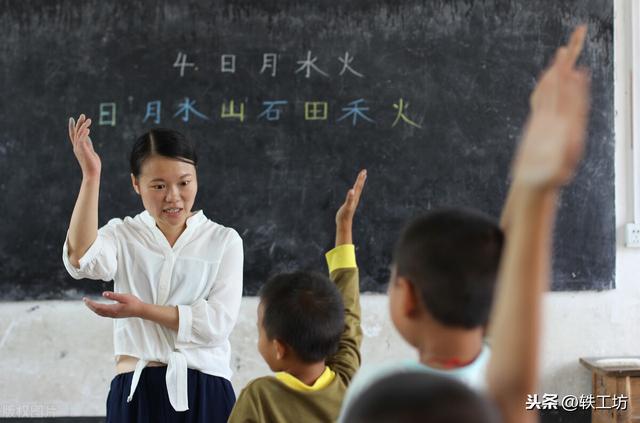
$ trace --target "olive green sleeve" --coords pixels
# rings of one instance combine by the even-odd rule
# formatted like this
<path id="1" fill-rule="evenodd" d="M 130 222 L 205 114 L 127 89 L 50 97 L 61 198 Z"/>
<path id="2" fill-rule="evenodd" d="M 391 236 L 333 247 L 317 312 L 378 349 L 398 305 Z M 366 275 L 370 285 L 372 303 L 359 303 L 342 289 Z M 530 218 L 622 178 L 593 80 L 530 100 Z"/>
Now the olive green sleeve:
<path id="1" fill-rule="evenodd" d="M 234 406 L 228 420 L 229 423 L 258 423 L 264 421 L 254 398 L 252 398 L 251 391 L 251 385 L 250 385 L 243 389 Z"/>
<path id="2" fill-rule="evenodd" d="M 337 352 L 327 359 L 327 365 L 341 377 L 347 385 L 360 366 L 361 361 L 360 352 L 360 346 L 362 341 L 361 314 L 359 290 L 359 274 L 355 259 L 355 247 L 351 244 L 339 246 L 328 252 L 327 257 L 331 280 L 335 283 L 343 298 L 345 317 L 345 327 L 341 336 Z"/>

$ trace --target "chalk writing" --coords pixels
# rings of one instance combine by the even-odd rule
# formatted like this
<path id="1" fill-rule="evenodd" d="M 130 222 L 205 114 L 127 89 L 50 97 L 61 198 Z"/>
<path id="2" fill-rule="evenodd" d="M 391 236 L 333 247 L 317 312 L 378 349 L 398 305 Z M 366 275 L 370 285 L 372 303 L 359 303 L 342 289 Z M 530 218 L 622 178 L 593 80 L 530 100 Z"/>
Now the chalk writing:
<path id="1" fill-rule="evenodd" d="M 305 72 L 305 78 L 310 78 L 311 69 L 313 69 L 317 72 L 326 77 L 330 76 L 329 75 L 316 66 L 315 63 L 317 61 L 317 57 L 311 58 L 311 51 L 307 51 L 307 57 L 305 60 L 297 61 L 297 65 L 298 64 L 302 65 L 295 71 L 296 74 L 304 70 Z"/>
<path id="2" fill-rule="evenodd" d="M 400 98 L 398 103 L 394 103 L 393 106 L 398 112 L 394 121 L 391 127 L 395 127 L 397 123 L 401 120 L 410 125 L 421 129 L 421 126 L 417 124 L 406 116 L 403 112 L 409 107 L 409 103 L 404 104 L 404 99 Z"/>
<path id="3" fill-rule="evenodd" d="M 370 123 L 377 122 L 370 114 L 370 108 L 364 104 L 366 99 L 360 98 L 348 103 L 341 109 L 343 113 L 337 118 L 336 122 L 347 120 L 351 122 L 351 127 L 357 127 L 360 120 Z M 283 115 L 287 110 L 285 106 L 289 105 L 291 101 L 284 99 L 266 100 L 256 106 L 254 117 L 256 121 L 263 121 L 276 122 L 281 120 Z M 173 118 L 178 118 L 185 123 L 192 121 L 192 116 L 196 116 L 202 120 L 212 121 L 211 117 L 195 107 L 197 101 L 185 96 L 178 104 L 176 112 L 173 114 Z M 235 120 L 244 123 L 249 116 L 246 102 L 238 102 L 234 100 L 220 102 L 220 119 Z M 304 101 L 304 110 L 303 117 L 305 121 L 329 121 L 329 101 L 312 100 L 312 101 Z M 392 129 L 402 122 L 415 128 L 423 128 L 406 114 L 409 103 L 401 96 L 398 101 L 392 104 L 396 111 L 395 118 L 391 124 Z M 99 126 L 116 126 L 116 102 L 104 102 L 99 104 Z M 162 100 L 153 100 L 145 103 L 144 114 L 141 122 L 161 123 Z M 295 107 L 290 112 L 295 113 Z"/>
<path id="4" fill-rule="evenodd" d="M 223 54 L 221 57 L 221 72 L 226 73 L 235 73 L 236 60 L 236 56 L 233 54 Z"/>
<path id="5" fill-rule="evenodd" d="M 184 77 L 184 72 L 186 67 L 194 67 L 195 65 L 196 64 L 187 62 L 187 55 L 181 52 L 178 52 L 178 55 L 175 62 L 174 61 L 173 67 L 176 67 L 180 69 L 180 77 Z"/>
<path id="6" fill-rule="evenodd" d="M 349 56 L 349 52 L 345 52 L 344 58 L 339 56 L 338 60 L 342 63 L 343 63 L 343 67 L 339 73 L 339 75 L 343 75 L 346 70 L 347 72 L 347 70 L 354 75 L 362 79 L 364 75 L 352 68 L 350 65 L 354 58 Z"/>
<path id="7" fill-rule="evenodd" d="M 103 126 L 105 125 L 112 126 L 116 126 L 116 102 L 110 102 L 108 103 L 100 103 L 99 108 L 99 126 Z"/>
<path id="8" fill-rule="evenodd" d="M 244 121 L 244 117 L 245 107 L 244 103 L 240 103 L 240 107 L 237 111 L 234 105 L 234 100 L 230 100 L 228 106 L 224 102 L 222 105 L 221 118 L 226 119 L 238 119 L 242 122 Z"/>
<path id="9" fill-rule="evenodd" d="M 327 120 L 328 112 L 328 102 L 311 101 L 313 102 L 305 102 L 305 120 Z"/>
<path id="10" fill-rule="evenodd" d="M 264 53 L 263 56 L 263 63 L 260 72 L 260 74 L 264 73 L 267 69 L 271 69 L 271 76 L 274 77 L 276 76 L 277 62 L 277 54 L 273 53 Z"/>
<path id="11" fill-rule="evenodd" d="M 284 100 L 276 100 L 274 101 L 265 101 L 261 104 L 266 107 L 264 111 L 258 115 L 258 119 L 265 117 L 269 121 L 276 121 L 280 119 L 281 109 L 276 106 L 280 106 L 288 104 L 288 101 Z"/>
<path id="12" fill-rule="evenodd" d="M 172 116 L 176 117 L 182 113 L 182 118 L 183 122 L 189 122 L 190 118 L 190 112 L 202 119 L 208 119 L 208 117 L 197 110 L 193 107 L 197 101 L 191 100 L 187 97 L 185 97 L 184 101 L 179 104 L 177 112 Z"/>
<path id="13" fill-rule="evenodd" d="M 346 112 L 344 115 L 337 119 L 337 121 L 341 121 L 351 116 L 352 118 L 352 126 L 356 126 L 356 122 L 359 117 L 373 124 L 374 120 L 365 115 L 362 111 L 368 111 L 370 107 L 360 107 L 360 104 L 364 102 L 365 100 L 361 98 L 353 101 L 349 103 L 347 107 L 341 109 Z"/>
<path id="14" fill-rule="evenodd" d="M 146 122 L 149 119 L 153 119 L 154 123 L 159 124 L 161 120 L 161 101 L 157 100 L 155 101 L 151 101 L 147 103 L 145 116 L 142 122 Z"/>

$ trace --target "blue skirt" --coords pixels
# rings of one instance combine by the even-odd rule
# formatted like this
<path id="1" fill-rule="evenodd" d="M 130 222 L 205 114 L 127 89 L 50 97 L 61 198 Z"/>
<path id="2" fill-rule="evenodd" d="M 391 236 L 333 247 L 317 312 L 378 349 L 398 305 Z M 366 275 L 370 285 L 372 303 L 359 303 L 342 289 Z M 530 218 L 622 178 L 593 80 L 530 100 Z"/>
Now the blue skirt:
<path id="1" fill-rule="evenodd" d="M 165 381 L 167 367 L 146 367 L 142 372 L 135 392 L 131 402 L 127 403 L 127 399 L 131 385 L 133 372 L 119 374 L 112 380 L 107 400 L 107 423 L 198 423 L 202 422 L 221 423 L 226 423 L 233 407 L 235 402 L 235 395 L 230 382 L 223 378 L 206 374 L 196 370 L 188 369 L 188 398 L 189 410 L 182 412 L 176 412 L 170 404 Z"/>

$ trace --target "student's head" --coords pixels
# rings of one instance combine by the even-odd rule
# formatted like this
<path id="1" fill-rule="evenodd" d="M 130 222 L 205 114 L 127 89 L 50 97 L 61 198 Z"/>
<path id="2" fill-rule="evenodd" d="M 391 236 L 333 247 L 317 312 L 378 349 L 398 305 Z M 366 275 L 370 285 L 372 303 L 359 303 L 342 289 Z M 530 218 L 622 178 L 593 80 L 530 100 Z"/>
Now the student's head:
<path id="1" fill-rule="evenodd" d="M 382 379 L 376 382 L 359 396 L 345 412 L 344 421 L 348 423 L 470 423 L 498 423 L 498 416 L 495 409 L 489 402 L 467 387 L 449 377 L 421 372 L 398 373 Z"/>
<path id="2" fill-rule="evenodd" d="M 401 233 L 394 252 L 389 290 L 390 310 L 394 324 L 401 334 L 410 344 L 417 346 L 430 335 L 423 330 L 426 326 L 435 325 L 440 328 L 460 330 L 471 330 L 482 329 L 488 320 L 503 243 L 503 233 L 492 219 L 479 213 L 461 209 L 444 209 L 431 212 L 410 222 Z"/>
<path id="3" fill-rule="evenodd" d="M 197 158 L 194 146 L 185 136 L 175 130 L 157 128 L 149 131 L 138 138 L 133 146 L 130 156 L 131 179 L 135 191 L 140 195 L 145 208 L 157 222 L 161 229 L 173 227 L 183 227 L 194 203 L 197 191 L 197 177 L 196 172 Z"/>
<path id="4" fill-rule="evenodd" d="M 344 328 L 344 311 L 342 298 L 337 288 L 326 276 L 309 272 L 295 272 L 275 275 L 261 288 L 258 312 L 258 328 L 259 332 L 258 349 L 272 371 L 282 371 L 292 364 L 316 363 L 324 360 L 337 350 L 340 337 Z"/>

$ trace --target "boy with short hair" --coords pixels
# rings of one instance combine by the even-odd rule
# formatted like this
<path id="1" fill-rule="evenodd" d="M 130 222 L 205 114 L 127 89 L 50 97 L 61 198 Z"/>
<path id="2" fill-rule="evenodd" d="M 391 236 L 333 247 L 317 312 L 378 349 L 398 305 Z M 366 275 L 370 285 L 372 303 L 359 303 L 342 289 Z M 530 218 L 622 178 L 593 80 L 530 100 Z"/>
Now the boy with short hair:
<path id="1" fill-rule="evenodd" d="M 420 363 L 429 371 L 448 373 L 473 387 L 481 388 L 485 385 L 483 377 L 485 366 L 489 357 L 489 348 L 483 343 L 484 333 L 491 307 L 495 282 L 503 244 L 503 235 L 499 227 L 492 219 L 477 212 L 461 209 L 442 209 L 413 220 L 401 234 L 393 256 L 392 274 L 389 289 L 390 312 L 393 323 L 403 337 L 418 350 Z"/>
<path id="2" fill-rule="evenodd" d="M 259 351 L 275 375 L 258 378 L 250 383 L 243 389 L 229 418 L 229 422 L 329 422 L 337 419 L 347 386 L 360 365 L 360 347 L 361 339 L 358 268 L 355 259 L 355 250 L 352 239 L 352 222 L 366 178 L 366 170 L 359 173 L 354 186 L 349 191 L 345 201 L 336 214 L 336 247 L 326 254 L 331 280 L 322 275 L 306 272 L 298 272 L 273 276 L 261 289 L 258 311 Z"/>
<path id="3" fill-rule="evenodd" d="M 377 380 L 396 373 L 415 371 L 451 377 L 477 390 L 485 390 L 487 366 L 491 355 L 490 348 L 484 341 L 503 244 L 503 234 L 497 223 L 479 212 L 462 209 L 444 209 L 433 211 L 410 222 L 401 234 L 394 251 L 388 293 L 391 320 L 401 336 L 418 351 L 418 360 L 398 360 L 359 371 L 348 390 L 343 405 L 342 416 L 354 399 Z"/>

